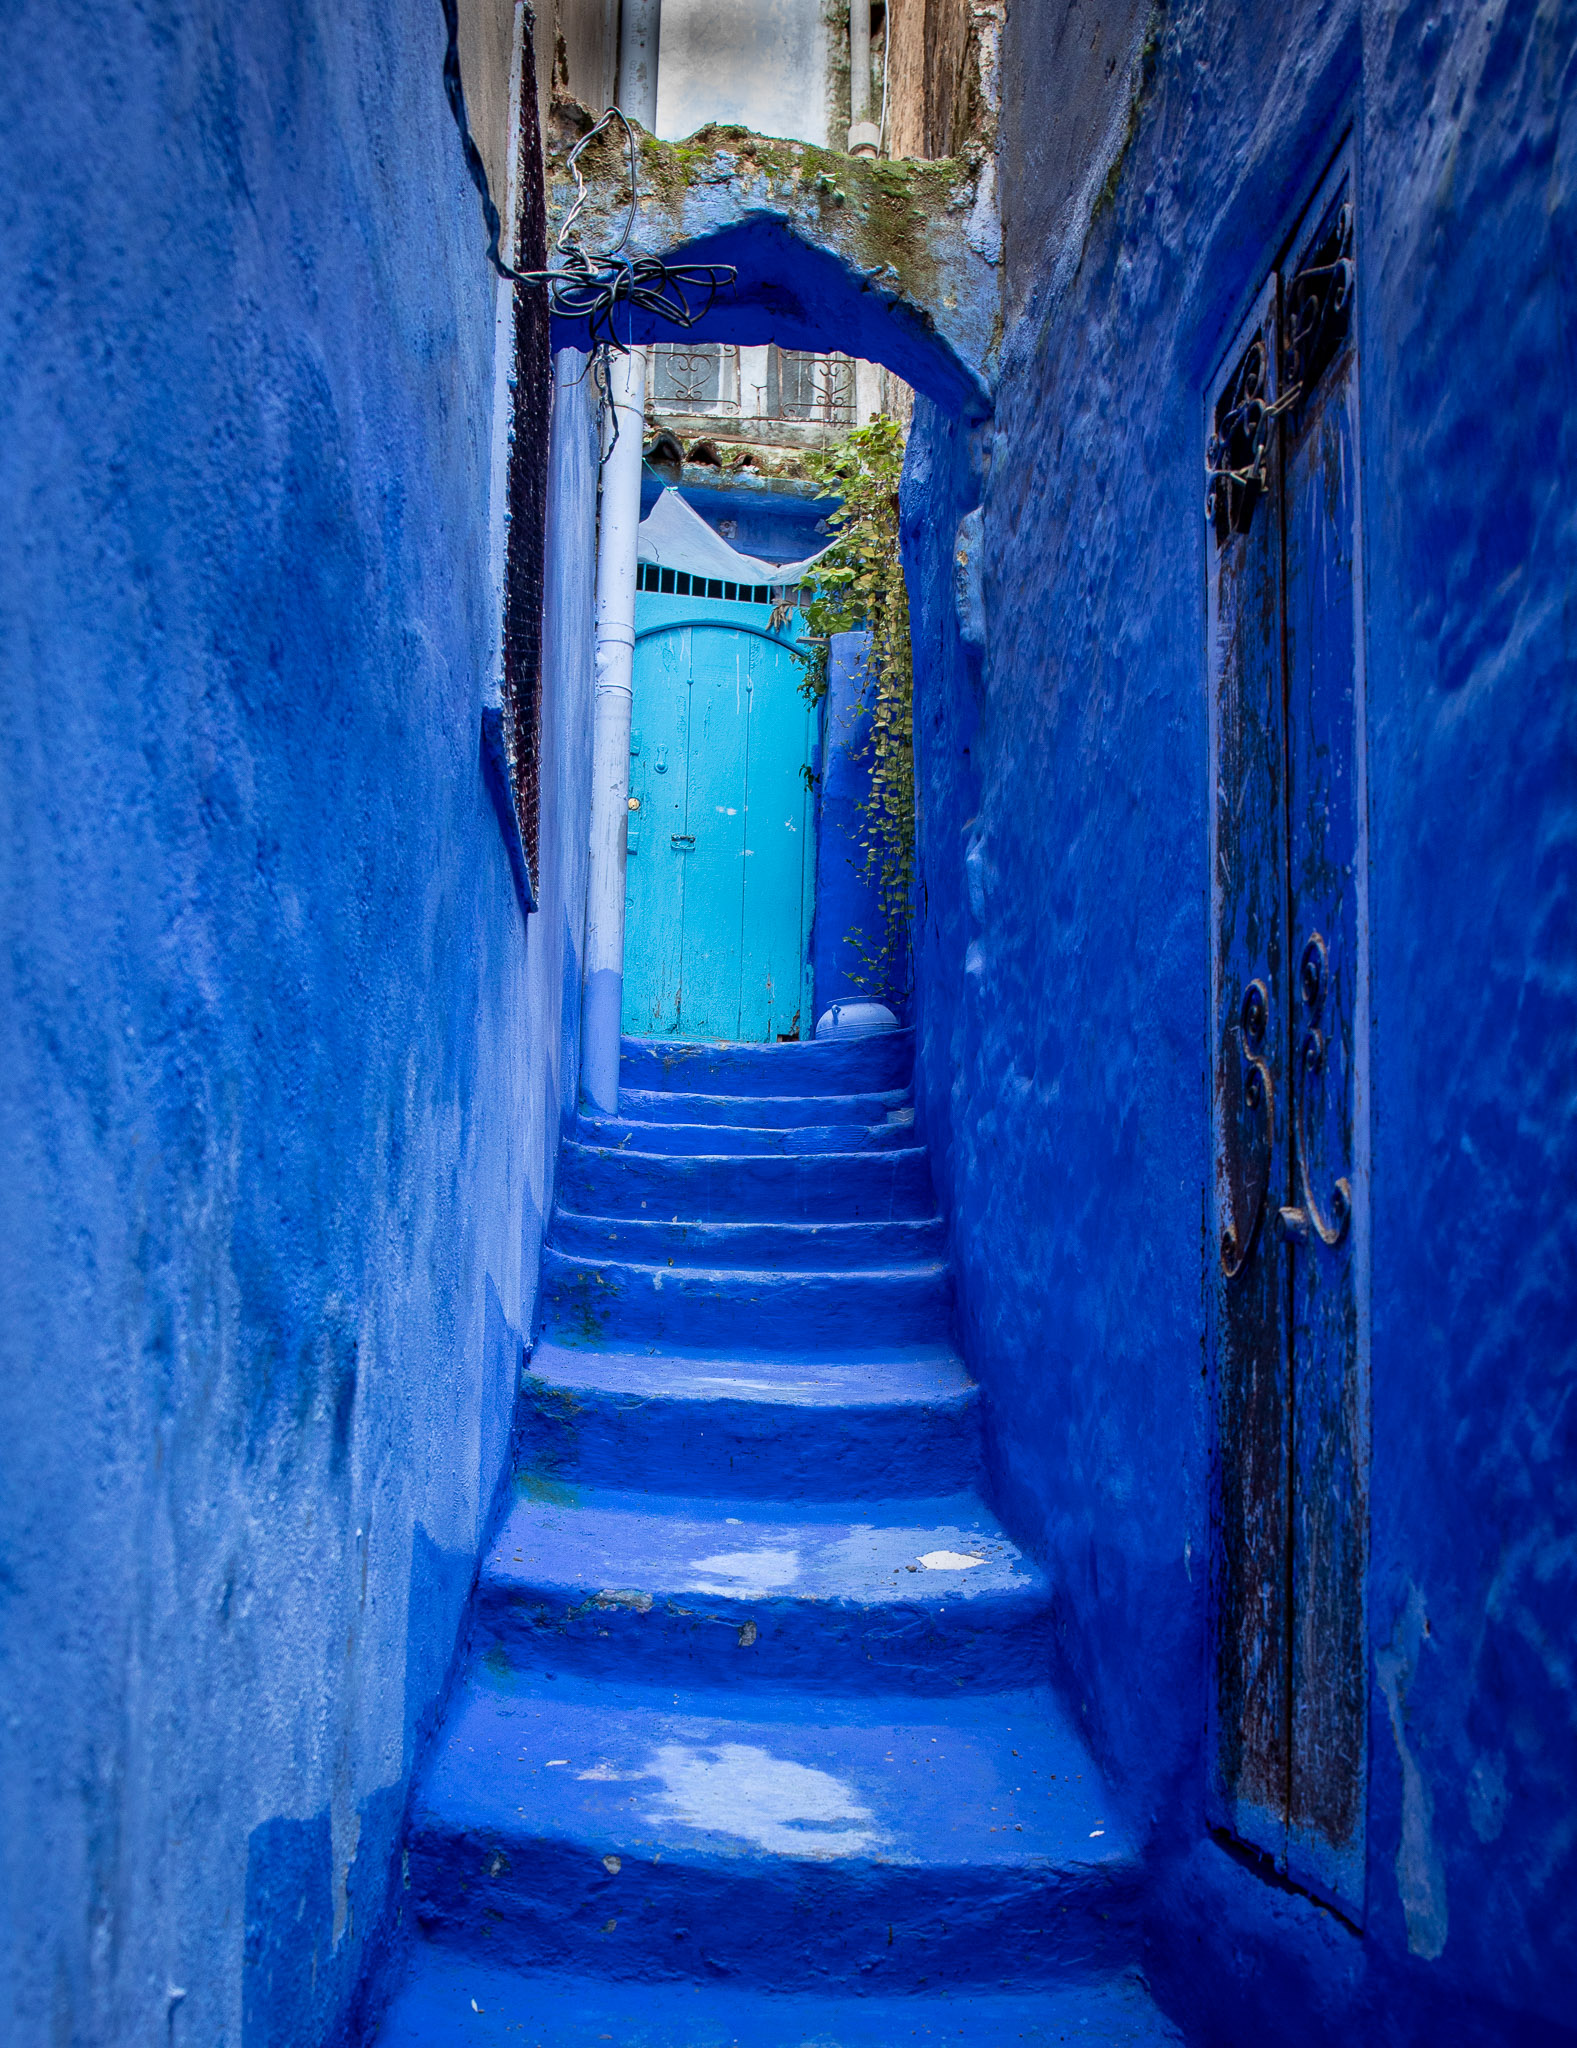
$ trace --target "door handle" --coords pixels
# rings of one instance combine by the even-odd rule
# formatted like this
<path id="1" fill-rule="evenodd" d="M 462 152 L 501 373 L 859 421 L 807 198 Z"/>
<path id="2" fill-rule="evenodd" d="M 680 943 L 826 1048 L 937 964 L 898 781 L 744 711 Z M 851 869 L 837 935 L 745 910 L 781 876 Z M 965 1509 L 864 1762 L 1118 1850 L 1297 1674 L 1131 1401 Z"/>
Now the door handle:
<path id="1" fill-rule="evenodd" d="M 1248 1264 L 1257 1240 L 1270 1187 L 1274 1126 L 1274 1085 L 1270 1064 L 1260 1050 L 1265 1040 L 1269 1018 L 1268 996 L 1264 983 L 1255 979 L 1245 990 L 1240 1008 L 1237 1034 L 1241 1061 L 1242 1102 L 1260 1126 L 1246 1202 L 1240 1200 L 1229 1157 L 1223 1175 L 1229 1218 L 1221 1230 L 1220 1261 L 1226 1278 L 1236 1278 Z M 1239 1223 L 1245 1207 L 1248 1211 L 1246 1223 Z"/>
<path id="2" fill-rule="evenodd" d="M 695 846 L 695 835 L 679 834 L 671 834 L 671 844 L 677 851 L 687 851 Z"/>
<path id="3" fill-rule="evenodd" d="M 1303 1039 L 1298 1062 L 1297 1097 L 1293 1126 L 1294 1169 L 1302 1206 L 1284 1206 L 1278 1214 L 1282 1231 L 1290 1240 L 1306 1242 L 1312 1234 L 1328 1247 L 1335 1247 L 1345 1236 L 1351 1221 L 1351 1185 L 1346 1176 L 1335 1180 L 1331 1200 L 1331 1221 L 1325 1220 L 1315 1199 L 1310 1179 L 1306 1113 L 1310 1079 L 1323 1071 L 1326 1039 L 1317 1025 L 1328 980 L 1327 948 L 1317 931 L 1306 944 L 1300 967 L 1300 991 L 1311 1022 Z"/>

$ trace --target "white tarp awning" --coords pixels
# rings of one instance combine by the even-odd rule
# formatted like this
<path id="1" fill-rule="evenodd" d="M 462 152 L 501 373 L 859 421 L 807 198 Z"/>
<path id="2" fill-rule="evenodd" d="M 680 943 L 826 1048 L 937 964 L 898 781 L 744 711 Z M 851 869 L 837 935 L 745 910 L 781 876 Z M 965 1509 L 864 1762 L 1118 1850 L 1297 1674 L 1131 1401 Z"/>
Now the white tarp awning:
<path id="1" fill-rule="evenodd" d="M 797 586 L 807 571 L 826 551 L 825 547 L 804 560 L 778 565 L 736 551 L 685 501 L 676 487 L 666 487 L 637 529 L 637 560 L 696 576 L 748 585 Z"/>

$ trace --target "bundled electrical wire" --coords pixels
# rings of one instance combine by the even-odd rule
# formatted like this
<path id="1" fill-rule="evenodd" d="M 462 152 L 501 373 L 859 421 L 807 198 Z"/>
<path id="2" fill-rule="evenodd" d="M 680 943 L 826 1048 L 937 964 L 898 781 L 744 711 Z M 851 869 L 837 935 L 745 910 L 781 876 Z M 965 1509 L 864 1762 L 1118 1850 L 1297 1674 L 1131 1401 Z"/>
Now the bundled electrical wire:
<path id="1" fill-rule="evenodd" d="M 689 329 L 708 312 L 720 291 L 733 284 L 738 274 L 733 266 L 700 263 L 674 264 L 654 255 L 632 256 L 627 253 L 637 207 L 637 146 L 633 129 L 620 109 L 607 111 L 574 147 L 567 162 L 577 186 L 576 198 L 554 242 L 560 261 L 541 270 L 518 273 L 519 281 L 546 288 L 553 312 L 563 317 L 586 320 L 593 345 L 628 348 L 629 323 L 623 340 L 616 331 L 615 320 L 619 307 Z M 588 195 L 578 159 L 592 142 L 615 123 L 623 130 L 628 156 L 629 198 L 620 234 L 610 249 L 589 253 L 573 231 Z"/>
<path id="2" fill-rule="evenodd" d="M 442 0 L 448 38 L 443 70 L 446 94 L 460 134 L 467 169 L 478 191 L 489 236 L 488 258 L 499 277 L 547 291 L 551 310 L 562 317 L 586 321 L 593 348 L 629 349 L 635 315 L 658 319 L 683 329 L 692 328 L 710 309 L 719 292 L 736 282 L 734 266 L 699 263 L 673 264 L 655 255 L 635 256 L 627 253 L 637 209 L 637 145 L 634 131 L 621 109 L 609 109 L 576 144 L 567 162 L 577 186 L 577 196 L 555 240 L 557 261 L 542 269 L 517 271 L 503 260 L 500 248 L 502 225 L 484 163 L 470 130 L 459 63 L 457 0 Z M 609 249 L 589 252 L 573 230 L 588 198 L 579 160 L 588 147 L 615 123 L 622 129 L 628 156 L 629 199 L 620 235 Z M 615 324 L 620 308 L 625 308 L 625 335 L 621 338 Z"/>

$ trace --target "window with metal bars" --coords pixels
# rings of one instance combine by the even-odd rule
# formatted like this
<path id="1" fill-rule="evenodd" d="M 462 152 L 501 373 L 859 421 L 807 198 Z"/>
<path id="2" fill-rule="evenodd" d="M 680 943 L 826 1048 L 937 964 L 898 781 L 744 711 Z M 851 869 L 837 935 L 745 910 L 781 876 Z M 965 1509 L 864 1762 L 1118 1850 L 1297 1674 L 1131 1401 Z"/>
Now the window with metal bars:
<path id="1" fill-rule="evenodd" d="M 738 350 L 731 346 L 713 343 L 660 343 L 653 349 L 651 397 L 655 405 L 685 412 L 737 412 L 739 405 Z"/>
<path id="2" fill-rule="evenodd" d="M 774 346 L 768 357 L 767 415 L 782 420 L 814 422 L 837 428 L 853 427 L 855 419 L 855 388 L 853 360 L 844 355 L 780 349 Z"/>
<path id="3" fill-rule="evenodd" d="M 642 561 L 638 566 L 637 589 L 654 593 L 686 595 L 762 605 L 772 603 L 772 587 L 764 584 L 753 585 L 722 579 L 704 577 Z"/>

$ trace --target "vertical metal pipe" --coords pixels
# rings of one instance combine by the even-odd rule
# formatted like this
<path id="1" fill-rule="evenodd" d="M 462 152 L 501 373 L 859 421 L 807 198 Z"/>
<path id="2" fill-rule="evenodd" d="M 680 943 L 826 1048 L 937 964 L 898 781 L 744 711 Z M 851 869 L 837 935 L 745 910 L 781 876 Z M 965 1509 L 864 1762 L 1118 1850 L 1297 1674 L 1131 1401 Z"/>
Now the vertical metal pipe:
<path id="1" fill-rule="evenodd" d="M 850 0 L 849 25 L 850 59 L 850 129 L 869 121 L 870 91 L 870 13 L 869 0 Z"/>
<path id="2" fill-rule="evenodd" d="M 647 350 L 612 355 L 608 365 L 612 447 L 603 464 L 595 608 L 595 669 L 592 802 L 587 899 L 581 1078 L 582 1095 L 601 1113 L 617 1113 L 625 910 L 625 873 L 637 548 L 643 451 Z M 622 0 L 617 98 L 622 111 L 650 133 L 655 126 L 661 0 Z"/>
<path id="3" fill-rule="evenodd" d="M 879 129 L 870 119 L 871 26 L 870 15 L 870 0 L 850 0 L 849 20 L 850 76 L 850 123 L 847 140 L 849 154 L 875 156 L 879 146 Z"/>
<path id="4" fill-rule="evenodd" d="M 649 133 L 655 132 L 660 31 L 661 0 L 621 0 L 617 95 L 619 108 Z"/>
<path id="5" fill-rule="evenodd" d="M 639 522 L 647 351 L 634 349 L 610 357 L 608 386 L 618 433 L 604 462 L 595 605 L 595 672 L 592 804 L 588 882 L 581 1082 L 583 1095 L 606 1115 L 617 1111 L 625 908 L 625 864 L 636 580 L 636 530 Z"/>

